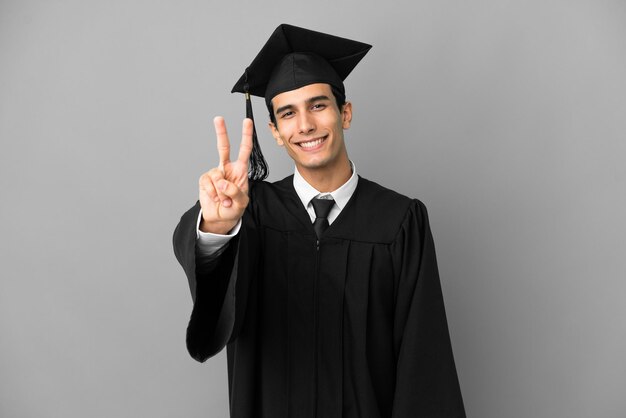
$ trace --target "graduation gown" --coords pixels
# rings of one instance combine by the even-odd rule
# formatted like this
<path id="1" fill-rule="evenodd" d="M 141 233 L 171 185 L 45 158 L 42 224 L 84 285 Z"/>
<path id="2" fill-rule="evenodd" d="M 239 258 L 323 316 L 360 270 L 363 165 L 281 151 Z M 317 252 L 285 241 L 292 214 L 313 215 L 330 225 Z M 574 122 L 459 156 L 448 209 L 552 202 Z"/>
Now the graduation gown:
<path id="1" fill-rule="evenodd" d="M 293 187 L 293 175 L 275 183 L 250 182 L 250 203 L 244 215 L 241 230 L 221 255 L 208 266 L 196 265 L 195 248 L 198 203 L 183 215 L 174 233 L 174 251 L 188 278 L 194 304 L 187 331 L 187 347 L 192 357 L 202 362 L 227 346 L 230 405 L 231 416 L 235 418 L 269 417 L 274 418 L 302 418 L 465 417 L 449 336 L 433 243 L 425 205 L 360 177 L 354 196 L 318 241 L 309 216 Z"/>

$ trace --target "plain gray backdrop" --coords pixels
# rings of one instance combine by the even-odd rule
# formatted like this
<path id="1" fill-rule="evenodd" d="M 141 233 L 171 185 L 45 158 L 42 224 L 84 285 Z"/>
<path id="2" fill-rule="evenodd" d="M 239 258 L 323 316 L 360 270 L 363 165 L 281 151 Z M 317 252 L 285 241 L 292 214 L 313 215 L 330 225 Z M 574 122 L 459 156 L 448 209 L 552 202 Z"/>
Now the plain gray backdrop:
<path id="1" fill-rule="evenodd" d="M 197 177 L 218 162 L 211 118 L 223 114 L 237 144 L 245 100 L 229 90 L 278 24 L 285 22 L 367 42 L 375 46 L 345 83 L 354 108 L 354 124 L 347 133 L 348 150 L 360 174 L 427 203 L 435 239 L 453 346 L 468 416 L 485 418 L 626 417 L 626 220 L 626 4 L 622 1 L 364 1 L 322 0 L 317 2 L 0 0 L 0 269 L 0 417 L 227 417 L 227 371 L 223 353 L 201 365 L 188 356 L 183 339 L 192 303 L 184 275 L 173 255 L 170 236 L 181 214 L 197 200 Z M 271 181 L 292 174 L 292 162 L 266 131 L 267 114 L 261 99 L 254 101 L 260 140 L 271 167 Z"/>

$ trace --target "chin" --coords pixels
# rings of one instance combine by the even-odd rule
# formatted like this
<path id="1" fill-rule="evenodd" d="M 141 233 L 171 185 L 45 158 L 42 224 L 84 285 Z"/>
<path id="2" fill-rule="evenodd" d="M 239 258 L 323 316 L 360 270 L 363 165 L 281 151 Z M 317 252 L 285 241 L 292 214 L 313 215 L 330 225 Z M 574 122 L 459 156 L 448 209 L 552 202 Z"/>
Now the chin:
<path id="1" fill-rule="evenodd" d="M 303 168 L 310 169 L 322 169 L 327 167 L 331 165 L 330 164 L 329 161 L 325 160 L 308 160 L 310 161 L 303 162 L 300 164 Z"/>

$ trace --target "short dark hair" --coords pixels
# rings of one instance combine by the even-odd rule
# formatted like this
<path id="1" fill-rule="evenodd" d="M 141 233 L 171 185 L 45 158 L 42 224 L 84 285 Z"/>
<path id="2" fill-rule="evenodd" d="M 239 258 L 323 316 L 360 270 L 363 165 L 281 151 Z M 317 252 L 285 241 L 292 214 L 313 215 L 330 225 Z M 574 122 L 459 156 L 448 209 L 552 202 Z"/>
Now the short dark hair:
<path id="1" fill-rule="evenodd" d="M 333 86 L 331 86 L 331 90 L 337 104 L 338 109 L 341 110 L 341 109 L 346 103 L 345 93 L 342 92 L 338 89 Z M 270 120 L 275 126 L 276 124 L 276 120 L 275 116 L 273 112 L 273 105 L 270 101 L 269 116 Z"/>

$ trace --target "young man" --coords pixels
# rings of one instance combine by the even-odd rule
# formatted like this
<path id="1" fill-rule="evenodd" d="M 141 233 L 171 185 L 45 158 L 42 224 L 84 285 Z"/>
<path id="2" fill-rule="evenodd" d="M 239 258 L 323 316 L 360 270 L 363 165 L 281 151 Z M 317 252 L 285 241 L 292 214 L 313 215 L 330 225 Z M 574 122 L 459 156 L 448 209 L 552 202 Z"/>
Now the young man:
<path id="1" fill-rule="evenodd" d="M 260 417 L 465 417 L 449 338 L 431 233 L 424 205 L 358 176 L 348 157 L 343 132 L 350 127 L 353 106 L 345 100 L 343 80 L 369 50 L 369 45 L 287 25 L 280 25 L 233 90 L 264 96 L 270 113 L 270 130 L 278 145 L 284 147 L 295 164 L 295 174 L 275 183 L 247 179 L 250 173 L 258 173 L 258 157 L 249 171 L 249 156 L 256 151 L 253 121 L 245 119 L 238 159 L 230 162 L 230 144 L 223 119 L 215 118 L 220 165 L 200 176 L 199 202 L 182 217 L 174 235 L 174 250 L 189 279 L 194 305 L 187 332 L 187 347 L 194 358 L 202 362 L 227 346 L 231 416 L 237 418 Z"/>

